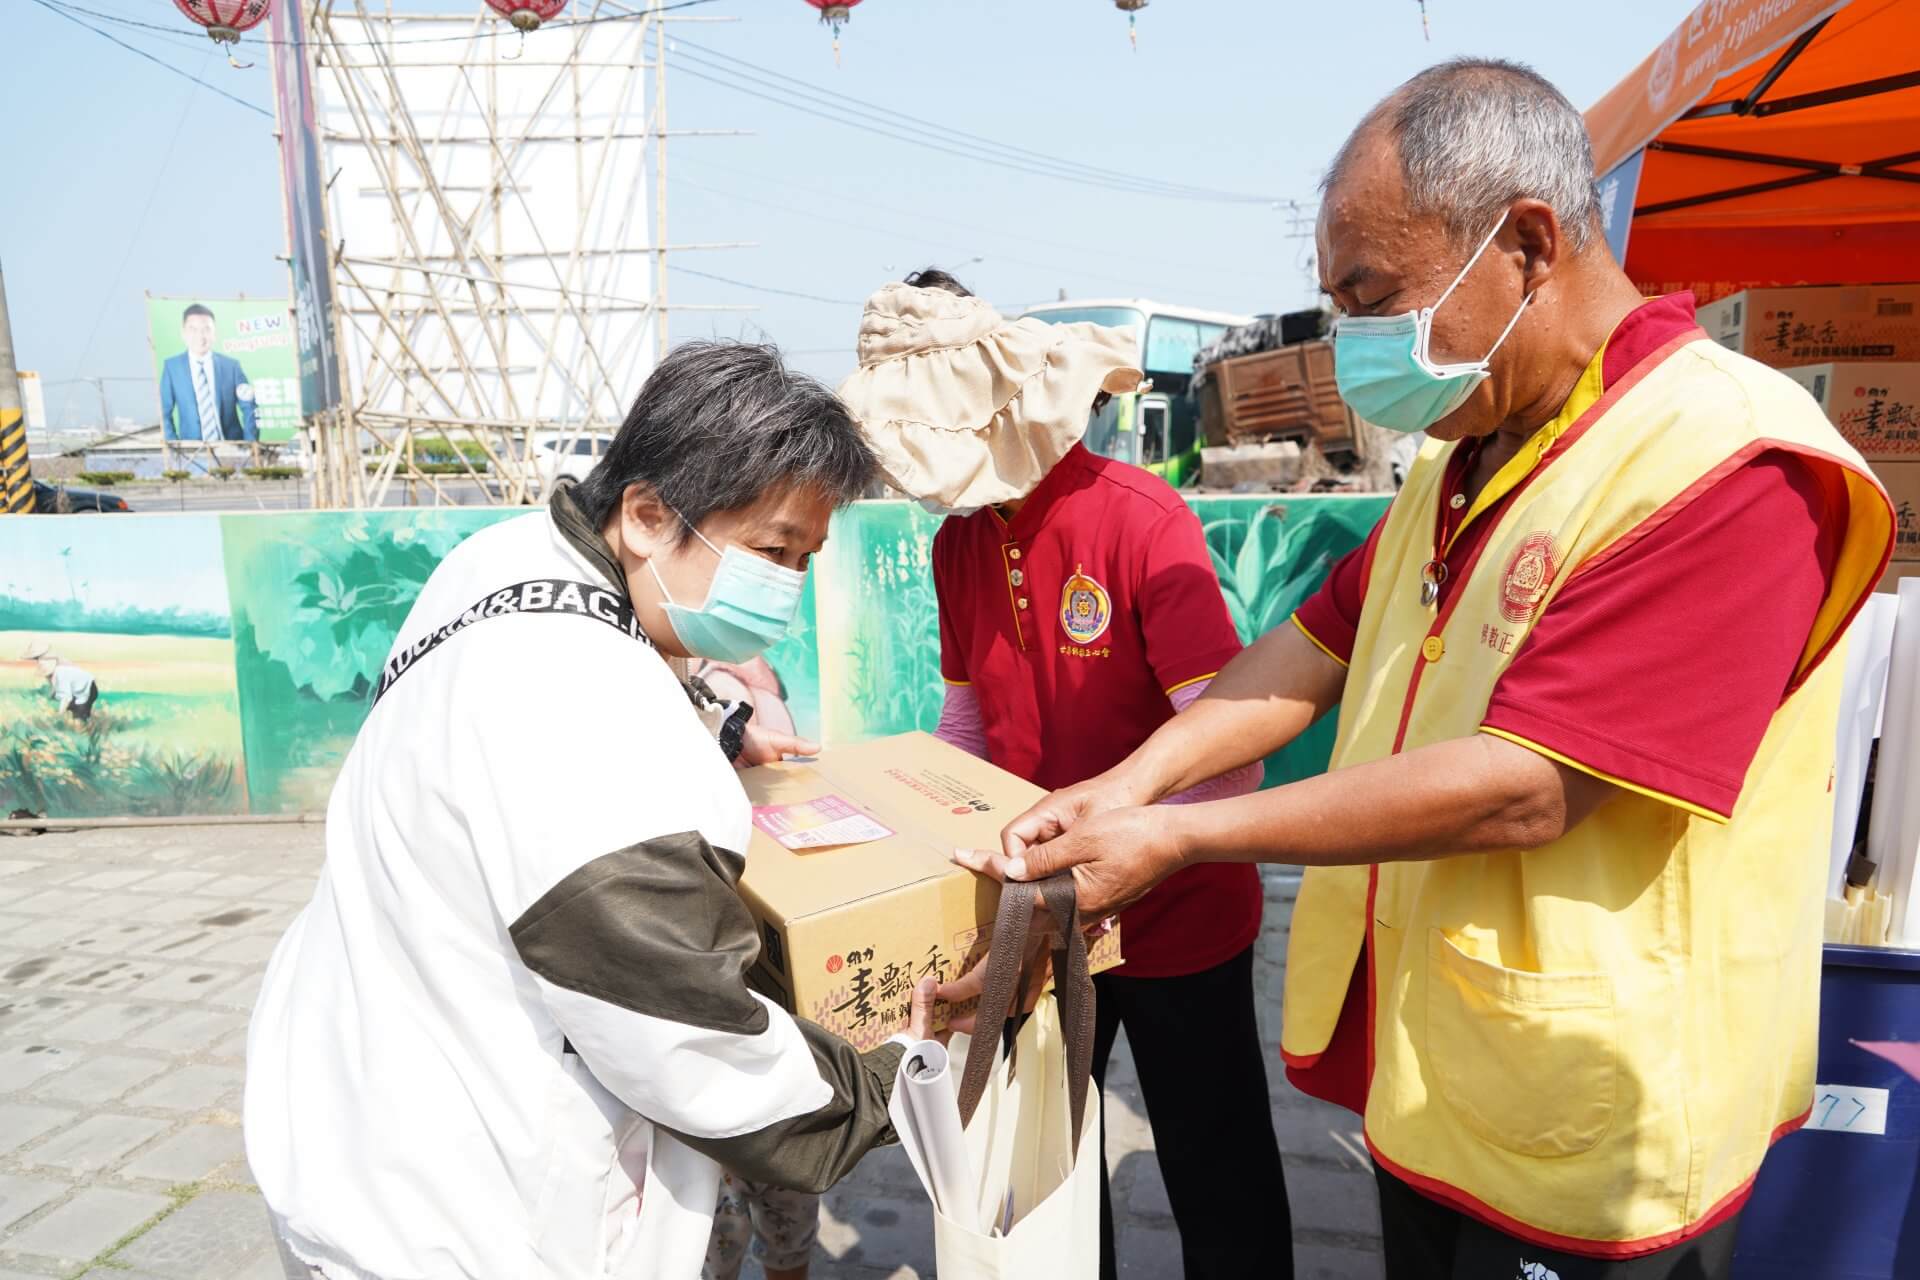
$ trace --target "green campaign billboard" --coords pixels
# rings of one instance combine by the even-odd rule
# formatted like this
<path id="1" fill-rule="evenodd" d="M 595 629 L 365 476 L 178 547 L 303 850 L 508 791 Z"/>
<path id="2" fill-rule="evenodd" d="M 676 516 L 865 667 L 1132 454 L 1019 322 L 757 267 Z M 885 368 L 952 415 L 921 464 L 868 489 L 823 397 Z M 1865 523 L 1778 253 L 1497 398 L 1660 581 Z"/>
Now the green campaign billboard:
<path id="1" fill-rule="evenodd" d="M 149 339 L 153 350 L 165 440 L 190 445 L 225 442 L 285 443 L 295 437 L 301 418 L 300 383 L 293 319 L 286 299 L 242 299 L 148 296 Z"/>

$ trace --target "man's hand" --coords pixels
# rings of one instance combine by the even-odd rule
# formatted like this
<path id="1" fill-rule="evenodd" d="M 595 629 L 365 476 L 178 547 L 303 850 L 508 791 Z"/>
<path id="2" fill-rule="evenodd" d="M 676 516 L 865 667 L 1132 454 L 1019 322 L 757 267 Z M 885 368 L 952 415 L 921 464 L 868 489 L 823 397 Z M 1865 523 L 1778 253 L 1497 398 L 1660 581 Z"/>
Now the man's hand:
<path id="1" fill-rule="evenodd" d="M 1170 828 L 1168 807 L 1149 805 L 1125 808 L 1111 808 L 1073 817 L 1064 830 L 1038 843 L 1020 845 L 1018 853 L 996 853 L 978 850 L 954 850 L 953 859 L 959 864 L 1001 880 L 1036 881 L 1071 868 L 1075 880 L 1077 901 L 1084 921 L 1100 921 L 1139 901 L 1151 888 L 1182 865 L 1182 854 Z"/>
<path id="2" fill-rule="evenodd" d="M 820 744 L 796 736 L 762 728 L 755 720 L 749 720 L 745 728 L 742 750 L 734 762 L 736 768 L 743 769 L 776 762 L 788 756 L 817 756 L 823 748 Z"/>
<path id="3" fill-rule="evenodd" d="M 1008 858 L 1019 858 L 1031 847 L 1056 839 L 1070 830 L 1076 823 L 1106 812 L 1145 804 L 1156 798 L 1142 794 L 1140 788 L 1115 769 L 1084 782 L 1053 792 L 1010 822 L 1002 831 L 1002 848 Z M 986 868 L 965 863 L 978 871 Z M 1005 875 L 995 872 L 997 878 L 1006 879 Z M 1038 877 L 1013 876 L 1017 879 Z"/>

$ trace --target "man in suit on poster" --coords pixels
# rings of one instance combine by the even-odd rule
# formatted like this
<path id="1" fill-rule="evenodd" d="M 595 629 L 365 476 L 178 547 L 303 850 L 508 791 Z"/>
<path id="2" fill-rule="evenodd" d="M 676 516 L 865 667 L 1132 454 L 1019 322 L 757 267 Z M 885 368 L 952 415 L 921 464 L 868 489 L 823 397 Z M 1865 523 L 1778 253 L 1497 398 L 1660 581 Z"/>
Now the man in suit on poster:
<path id="1" fill-rule="evenodd" d="M 238 360 L 213 350 L 215 334 L 214 315 L 208 307 L 195 303 L 184 310 L 181 331 L 187 350 L 166 360 L 161 373 L 162 431 L 167 442 L 257 441 L 255 394 Z"/>

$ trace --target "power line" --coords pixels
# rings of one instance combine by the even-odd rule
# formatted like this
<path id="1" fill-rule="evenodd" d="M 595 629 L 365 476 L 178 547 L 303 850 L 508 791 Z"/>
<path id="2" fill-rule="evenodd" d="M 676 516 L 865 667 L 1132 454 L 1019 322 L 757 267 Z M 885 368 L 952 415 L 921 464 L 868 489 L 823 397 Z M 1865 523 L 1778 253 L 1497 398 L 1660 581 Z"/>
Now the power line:
<path id="1" fill-rule="evenodd" d="M 764 85 L 778 92 L 797 92 L 831 109 L 849 110 L 892 127 L 904 127 L 899 121 L 962 145 L 1003 153 L 1037 165 L 1076 171 L 1098 181 L 1150 187 L 1169 196 L 1232 203 L 1275 203 L 1272 197 L 1209 188 L 1100 167 L 1037 151 L 900 112 L 892 107 L 860 99 L 820 87 L 802 79 L 676 38 L 671 51 L 687 50 L 694 59 L 711 69 L 750 78 L 745 72 L 752 72 L 795 87 L 789 90 L 777 85 Z M 746 69 L 743 73 L 715 63 Z"/>
<path id="2" fill-rule="evenodd" d="M 991 164 L 1033 176 L 1053 178 L 1130 194 L 1168 194 L 1146 188 L 1093 180 L 1073 174 L 1038 167 L 1012 157 L 998 156 L 944 144 L 930 137 L 899 132 L 816 108 L 786 96 L 778 96 L 778 91 L 766 92 L 737 82 L 736 73 L 697 70 L 681 61 L 677 69 L 680 74 L 830 122 L 843 125 L 892 140 L 918 146 L 950 156 Z"/>
<path id="3" fill-rule="evenodd" d="M 641 20 L 655 15 L 713 3 L 718 0 L 679 0 L 657 8 L 546 23 L 531 34 L 536 35 L 550 31 L 560 31 L 612 22 Z M 178 27 L 152 23 L 58 1 L 51 6 L 66 12 L 84 14 L 121 25 L 174 35 L 190 34 Z M 403 40 L 331 41 L 343 47 L 383 47 L 471 40 L 484 33 L 480 29 L 471 29 L 461 35 L 429 36 Z M 301 46 L 311 43 L 303 39 L 284 41 L 261 35 L 248 34 L 246 40 L 270 46 Z M 408 15 L 396 14 L 394 20 L 405 21 Z M 35 0 L 46 5 L 49 0 Z"/>
<path id="4" fill-rule="evenodd" d="M 50 0 L 33 0 L 40 6 L 99 35 L 117 45 L 175 74 L 179 75 L 244 108 L 271 119 L 274 115 L 270 110 L 236 96 L 191 73 L 185 71 L 89 23 Z"/>
<path id="5" fill-rule="evenodd" d="M 803 292 L 756 284 L 670 263 L 668 270 L 759 292 L 827 304 L 858 307 L 863 303 L 854 300 L 834 298 Z"/>
<path id="6" fill-rule="evenodd" d="M 677 176 L 673 180 L 676 187 L 686 187 L 723 197 L 727 200 L 752 204 L 791 216 L 813 219 L 845 230 L 856 230 L 923 245 L 943 244 L 951 249 L 963 248 L 958 241 L 938 241 L 893 227 L 886 227 L 857 222 L 833 214 L 786 204 Z M 983 256 L 999 263 L 1007 263 L 1058 276 L 1070 275 L 1107 281 L 1125 288 L 1137 288 L 1143 282 L 1137 277 L 1109 274 L 1098 269 L 1054 262 L 1042 262 L 995 251 Z M 980 247 L 977 242 L 964 247 L 963 252 L 971 253 Z M 1249 273 L 1243 270 L 1233 274 L 1244 283 Z"/>
<path id="7" fill-rule="evenodd" d="M 1269 203 L 1266 197 L 1199 196 L 1143 180 L 1118 181 L 1046 166 L 1009 153 L 998 153 L 975 144 L 943 139 L 937 135 L 903 125 L 898 129 L 874 123 L 857 115 L 835 114 L 847 109 L 817 106 L 803 100 L 796 101 L 791 91 L 753 80 L 751 76 L 725 69 L 697 70 L 687 64 L 684 55 L 676 54 L 679 73 L 824 120 L 952 156 L 995 165 L 1021 173 L 1131 194 L 1240 203 Z"/>
<path id="8" fill-rule="evenodd" d="M 891 213 L 909 219 L 952 227 L 978 239 L 991 238 L 1015 241 L 1050 249 L 1063 249 L 1072 252 L 1084 251 L 1087 246 L 1032 235 L 999 227 L 990 228 L 922 211 L 878 203 L 863 196 L 853 197 L 842 191 L 715 162 L 704 156 L 694 160 L 683 159 L 676 162 L 679 166 L 727 173 L 758 183 L 771 183 L 813 196 L 834 200 L 868 211 Z M 1244 268 L 1226 268 L 1172 260 L 1156 255 L 1154 261 L 1160 265 L 1186 271 L 1232 277 L 1243 282 L 1248 274 Z M 1011 257 L 995 255 L 1013 261 Z"/>
<path id="9" fill-rule="evenodd" d="M 212 87 L 197 76 L 179 72 L 195 83 L 196 88 L 189 90 L 153 181 L 149 185 L 149 194 L 132 236 L 128 238 L 121 261 L 107 289 L 107 296 L 76 362 L 74 381 L 79 381 L 78 372 L 91 352 L 108 309 L 113 305 L 113 294 L 125 272 L 151 214 L 167 168 L 188 118 L 199 87 Z M 206 59 L 212 56 L 213 50 L 209 49 L 203 55 L 201 66 L 204 67 Z M 104 403 L 106 398 L 102 387 L 103 412 L 108 412 Z M 111 428 L 111 421 L 103 423 L 103 427 Z M 63 411 L 68 405 L 63 403 Z"/>

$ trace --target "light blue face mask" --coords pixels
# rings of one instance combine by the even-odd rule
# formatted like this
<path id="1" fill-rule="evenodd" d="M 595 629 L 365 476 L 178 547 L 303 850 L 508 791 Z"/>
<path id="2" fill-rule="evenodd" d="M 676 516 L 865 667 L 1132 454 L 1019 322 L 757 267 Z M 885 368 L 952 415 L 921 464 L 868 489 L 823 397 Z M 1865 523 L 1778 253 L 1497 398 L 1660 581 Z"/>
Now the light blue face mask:
<path id="1" fill-rule="evenodd" d="M 689 524 L 694 536 L 721 558 L 703 605 L 696 609 L 675 603 L 650 558 L 647 563 L 665 600 L 665 613 L 682 647 L 695 656 L 728 663 L 748 662 L 784 637 L 799 609 L 805 576 L 730 544 L 723 552 Z"/>
<path id="2" fill-rule="evenodd" d="M 1433 305 L 1393 316 L 1343 316 L 1335 323 L 1334 340 L 1336 379 L 1341 396 L 1358 416 L 1380 426 L 1408 433 L 1423 431 L 1456 411 L 1487 377 L 1490 360 L 1514 328 L 1532 296 L 1526 296 L 1486 356 L 1475 362 L 1440 365 L 1433 362 L 1431 352 L 1433 317 L 1504 226 L 1504 216 Z"/>

